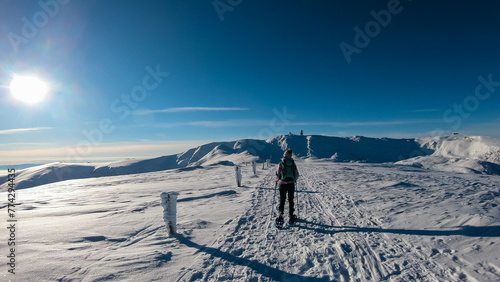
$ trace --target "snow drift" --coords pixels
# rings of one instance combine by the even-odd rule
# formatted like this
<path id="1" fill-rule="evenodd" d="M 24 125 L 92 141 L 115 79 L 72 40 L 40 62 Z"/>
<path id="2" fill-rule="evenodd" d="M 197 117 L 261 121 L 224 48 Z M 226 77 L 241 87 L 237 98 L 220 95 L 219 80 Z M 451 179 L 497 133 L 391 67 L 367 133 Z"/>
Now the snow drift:
<path id="1" fill-rule="evenodd" d="M 214 142 L 197 147 L 176 155 L 164 156 L 151 159 L 128 159 L 106 164 L 77 164 L 53 163 L 26 169 L 19 171 L 16 177 L 17 188 L 22 189 L 65 180 L 107 176 L 114 176 L 177 169 L 195 169 L 199 167 L 220 164 L 232 165 L 256 161 L 261 162 L 269 158 L 276 164 L 281 158 L 284 150 L 292 149 L 296 157 L 306 159 L 324 159 L 337 162 L 393 163 L 422 168 L 469 173 L 500 174 L 500 140 L 486 137 L 453 135 L 454 136 L 413 139 L 370 138 L 361 136 L 349 137 L 281 135 L 267 140 L 246 139 L 228 142 Z M 5 192 L 7 185 L 1 184 L 0 190 Z M 0 183 L 6 183 L 6 177 L 0 177 Z"/>
<path id="2" fill-rule="evenodd" d="M 425 151 L 433 151 L 432 155 L 423 155 L 397 162 L 398 164 L 436 170 L 469 173 L 500 175 L 500 140 L 488 137 L 476 136 L 454 135 L 451 136 L 416 139 Z"/>
<path id="3" fill-rule="evenodd" d="M 16 258 L 19 262 L 16 268 L 15 281 L 361 281 L 499 281 L 500 228 L 499 224 L 500 189 L 497 176 L 490 176 L 431 171 L 391 164 L 346 163 L 310 159 L 297 161 L 301 176 L 297 183 L 296 206 L 299 222 L 278 232 L 273 226 L 273 218 L 277 215 L 274 188 L 274 166 L 263 170 L 260 165 L 256 176 L 250 166 L 242 167 L 243 187 L 238 189 L 233 178 L 234 168 L 223 165 L 209 165 L 203 168 L 193 167 L 138 174 L 71 180 L 26 189 L 19 193 L 15 208 L 21 219 L 16 239 Z M 178 191 L 177 235 L 168 236 L 160 193 Z M 3 263 L 0 269 L 4 274 L 2 281 L 8 281 L 7 264 Z M 1 227 L 0 236 L 8 239 L 10 230 Z M 7 202 L 0 209 L 7 215 Z"/>
<path id="4" fill-rule="evenodd" d="M 426 149 L 422 150 L 421 145 L 414 139 L 371 138 L 359 136 L 344 138 L 340 137 L 320 136 L 297 136 L 293 135 L 289 136 L 282 135 L 267 141 L 271 144 L 278 146 L 280 153 L 289 148 L 293 150 L 295 155 L 299 157 L 327 159 L 331 159 L 338 162 L 365 162 L 372 163 L 395 162 L 400 160 L 407 159 L 411 156 L 429 154 L 432 152 Z"/>

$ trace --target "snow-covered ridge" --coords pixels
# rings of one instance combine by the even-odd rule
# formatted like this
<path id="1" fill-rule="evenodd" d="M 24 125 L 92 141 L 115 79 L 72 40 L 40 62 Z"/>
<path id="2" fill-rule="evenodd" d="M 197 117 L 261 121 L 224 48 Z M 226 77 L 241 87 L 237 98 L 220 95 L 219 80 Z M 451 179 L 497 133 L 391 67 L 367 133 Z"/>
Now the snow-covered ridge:
<path id="1" fill-rule="evenodd" d="M 357 162 L 380 163 L 390 162 L 402 165 L 410 165 L 415 167 L 471 173 L 500 174 L 500 140 L 486 137 L 457 135 L 444 137 L 409 139 L 371 138 L 359 136 L 353 137 L 337 137 L 313 135 L 309 136 L 287 135 L 281 135 L 267 140 L 246 139 L 228 142 L 214 142 L 197 147 L 176 155 L 164 156 L 151 159 L 128 159 L 106 164 L 79 164 L 53 163 L 21 170 L 17 173 L 16 182 L 18 189 L 27 188 L 65 180 L 107 176 L 125 175 L 174 169 L 193 168 L 218 164 L 237 164 L 253 161 L 261 161 L 271 158 L 274 163 L 279 162 L 285 149 L 292 149 L 296 157 L 304 159 L 326 159 L 337 162 Z M 6 177 L 0 177 L 0 191 L 7 190 Z"/>
<path id="2" fill-rule="evenodd" d="M 488 137 L 478 136 L 452 135 L 453 136 L 416 139 L 421 145 L 423 149 L 434 152 L 430 155 L 424 155 L 401 161 L 396 163 L 398 164 L 444 171 L 452 171 L 466 173 L 479 173 L 500 175 L 500 140 Z"/>
<path id="3" fill-rule="evenodd" d="M 423 146 L 431 150 L 435 151 L 433 155 L 437 155 L 452 158 L 461 158 L 482 160 L 494 163 L 500 163 L 500 140 L 494 138 L 481 136 L 452 135 L 447 137 L 440 137 L 417 139 Z"/>
<path id="4" fill-rule="evenodd" d="M 309 136 L 281 135 L 266 141 L 270 144 L 280 147 L 280 153 L 287 149 L 292 149 L 297 157 L 309 158 L 330 159 L 340 162 L 364 162 L 373 163 L 394 162 L 406 159 L 416 155 L 427 155 L 433 152 L 422 148 L 421 144 L 415 139 L 372 138 L 359 136 L 351 137 L 337 137 L 313 135 Z"/>

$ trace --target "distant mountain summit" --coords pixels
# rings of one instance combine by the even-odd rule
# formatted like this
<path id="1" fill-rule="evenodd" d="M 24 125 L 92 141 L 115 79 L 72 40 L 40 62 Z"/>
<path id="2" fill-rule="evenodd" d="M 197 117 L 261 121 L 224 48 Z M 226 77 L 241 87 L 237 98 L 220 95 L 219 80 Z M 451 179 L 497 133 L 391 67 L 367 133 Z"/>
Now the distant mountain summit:
<path id="1" fill-rule="evenodd" d="M 178 164 L 182 166 L 212 164 L 223 159 L 227 159 L 237 163 L 249 160 L 263 161 L 270 158 L 274 164 L 280 160 L 287 149 L 292 149 L 296 157 L 303 158 L 331 159 L 340 162 L 368 162 L 373 163 L 394 162 L 415 156 L 433 153 L 427 149 L 423 150 L 420 143 L 413 139 L 368 138 L 359 136 L 347 138 L 316 135 L 305 136 L 297 135 L 281 135 L 267 140 L 244 139 L 230 142 L 216 142 L 200 146 L 178 155 Z"/>
<path id="2" fill-rule="evenodd" d="M 325 159 L 330 159 L 339 162 L 366 162 L 373 163 L 394 162 L 410 158 L 415 156 L 432 154 L 432 152 L 426 149 L 421 149 L 421 144 L 414 139 L 371 138 L 362 136 L 346 137 L 336 137 L 316 135 L 307 136 L 289 135 L 282 135 L 265 141 L 271 144 L 278 146 L 281 152 L 287 149 L 292 149 L 297 157 Z"/>
<path id="3" fill-rule="evenodd" d="M 350 137 L 337 137 L 317 135 L 281 135 L 267 140 L 245 139 L 227 142 L 215 142 L 203 145 L 179 154 L 149 159 L 127 159 L 103 165 L 54 163 L 33 167 L 18 171 L 16 181 L 18 189 L 27 188 L 65 180 L 74 179 L 142 173 L 174 169 L 195 169 L 201 166 L 207 166 L 219 164 L 231 165 L 254 161 L 260 162 L 270 159 L 274 163 L 279 162 L 285 150 L 292 149 L 296 158 L 305 159 L 311 158 L 328 160 L 334 162 L 392 163 L 399 165 L 404 165 L 421 168 L 468 173 L 500 174 L 500 140 L 488 137 L 456 135 L 443 137 L 408 139 L 374 138 L 360 136 Z M 0 177 L 0 190 L 7 190 L 6 177 Z"/>

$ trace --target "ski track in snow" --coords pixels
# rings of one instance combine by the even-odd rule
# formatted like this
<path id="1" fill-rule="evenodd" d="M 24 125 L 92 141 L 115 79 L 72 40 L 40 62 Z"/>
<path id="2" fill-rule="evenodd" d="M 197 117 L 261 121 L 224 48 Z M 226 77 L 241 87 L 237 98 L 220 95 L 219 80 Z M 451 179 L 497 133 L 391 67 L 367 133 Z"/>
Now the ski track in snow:
<path id="1" fill-rule="evenodd" d="M 499 278 L 494 265 L 484 264 L 470 265 L 454 256 L 449 258 L 452 266 L 443 265 L 435 259 L 437 253 L 453 253 L 443 240 L 438 240 L 444 252 L 428 246 L 421 246 L 421 240 L 414 245 L 408 241 L 408 235 L 379 233 L 376 229 L 385 230 L 382 220 L 363 207 L 362 202 L 355 202 L 344 186 L 353 181 L 352 175 L 361 173 L 341 165 L 311 166 L 306 162 L 302 162 L 298 168 L 302 175 L 297 184 L 296 203 L 299 222 L 278 231 L 273 225 L 277 207 L 270 216 L 270 208 L 273 204 L 274 186 L 274 168 L 272 168 L 253 194 L 251 208 L 227 226 L 227 230 L 209 247 L 196 246 L 201 249 L 199 254 L 177 279 L 177 281 L 223 281 L 227 280 L 248 281 L 421 281 L 478 281 L 467 274 L 467 270 L 484 274 L 484 278 L 491 277 L 492 281 Z M 369 169 L 357 185 L 369 183 L 373 181 L 411 187 L 415 185 L 401 181 L 401 177 L 412 178 L 411 181 L 420 183 L 419 174 L 412 175 L 407 172 L 389 174 L 387 169 L 380 171 Z M 194 244 L 181 236 L 180 243 Z M 278 192 L 273 206 L 278 204 Z M 289 207 L 285 206 L 285 215 Z M 326 172 L 331 176 L 325 177 Z"/>
<path id="2" fill-rule="evenodd" d="M 338 163 L 320 160 L 296 160 L 302 177 L 298 181 L 296 197 L 298 222 L 279 231 L 274 227 L 278 198 L 274 184 L 275 165 L 254 175 L 249 166 L 244 172 L 244 187 L 234 187 L 234 167 L 218 166 L 186 171 L 172 171 L 68 181 L 22 191 L 18 207 L 23 220 L 19 234 L 19 281 L 228 281 L 500 281 L 500 208 L 500 177 L 442 172 L 389 164 Z M 169 238 L 162 218 L 163 214 L 158 195 L 165 191 L 180 191 L 182 196 L 178 201 L 178 235 Z"/>

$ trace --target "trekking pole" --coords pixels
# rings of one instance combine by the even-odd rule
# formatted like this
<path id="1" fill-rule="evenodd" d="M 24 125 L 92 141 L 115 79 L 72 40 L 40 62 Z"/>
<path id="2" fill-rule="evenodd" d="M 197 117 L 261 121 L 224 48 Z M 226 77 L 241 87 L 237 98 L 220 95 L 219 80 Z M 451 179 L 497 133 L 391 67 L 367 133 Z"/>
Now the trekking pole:
<path id="1" fill-rule="evenodd" d="M 277 186 L 278 181 L 275 181 L 274 193 L 273 198 L 273 202 L 271 208 L 270 217 L 272 220 L 273 210 L 275 205 L 275 201 Z"/>
<path id="2" fill-rule="evenodd" d="M 296 182 L 295 193 L 296 191 L 296 199 L 297 213 L 297 217 L 300 218 L 299 207 L 299 201 L 298 194 L 299 196 L 298 187 L 298 182 Z"/>

